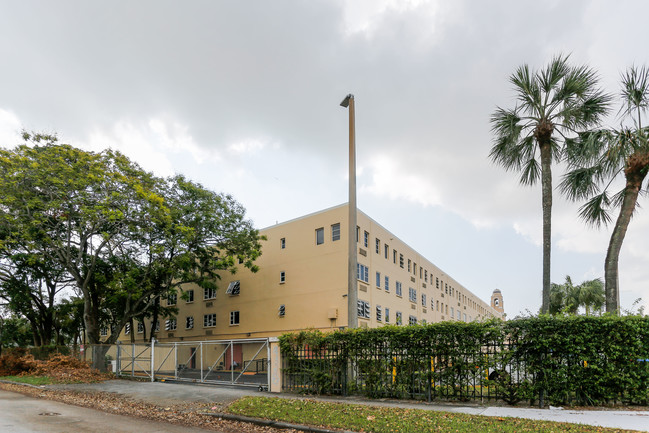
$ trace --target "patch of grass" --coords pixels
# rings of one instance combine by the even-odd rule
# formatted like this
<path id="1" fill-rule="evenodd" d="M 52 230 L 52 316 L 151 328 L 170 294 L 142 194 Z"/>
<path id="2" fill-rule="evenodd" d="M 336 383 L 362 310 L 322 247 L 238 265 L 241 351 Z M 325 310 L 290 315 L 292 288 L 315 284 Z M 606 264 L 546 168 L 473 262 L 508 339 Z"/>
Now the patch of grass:
<path id="1" fill-rule="evenodd" d="M 459 432 L 509 432 L 513 433 L 524 432 L 621 432 L 622 430 L 574 424 L 513 418 L 492 417 L 414 409 L 389 408 L 294 399 L 259 397 L 245 397 L 232 403 L 228 408 L 229 413 L 293 423 L 358 431 L 381 433 L 392 433 L 397 432 L 412 433 L 438 431 Z"/>
<path id="2" fill-rule="evenodd" d="M 54 383 L 54 382 L 50 377 L 46 376 L 3 376 L 5 377 L 0 377 L 0 379 L 5 380 L 34 385 L 46 385 Z"/>

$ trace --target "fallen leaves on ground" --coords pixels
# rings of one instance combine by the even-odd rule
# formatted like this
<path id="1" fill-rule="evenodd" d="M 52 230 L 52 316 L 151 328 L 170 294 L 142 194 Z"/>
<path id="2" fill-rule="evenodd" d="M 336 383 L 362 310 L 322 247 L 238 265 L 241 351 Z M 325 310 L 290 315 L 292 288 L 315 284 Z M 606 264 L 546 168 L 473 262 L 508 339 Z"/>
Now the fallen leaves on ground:
<path id="1" fill-rule="evenodd" d="M 281 430 L 252 424 L 220 419 L 214 416 L 205 415 L 201 413 L 214 408 L 213 403 L 183 403 L 172 405 L 159 406 L 125 397 L 119 394 L 103 392 L 79 392 L 67 390 L 57 390 L 41 389 L 14 384 L 0 383 L 0 389 L 34 397 L 57 401 L 67 404 L 95 409 L 115 414 L 143 418 L 156 421 L 165 422 L 206 429 L 214 430 L 225 433 L 285 433 L 296 432 L 296 430 Z"/>

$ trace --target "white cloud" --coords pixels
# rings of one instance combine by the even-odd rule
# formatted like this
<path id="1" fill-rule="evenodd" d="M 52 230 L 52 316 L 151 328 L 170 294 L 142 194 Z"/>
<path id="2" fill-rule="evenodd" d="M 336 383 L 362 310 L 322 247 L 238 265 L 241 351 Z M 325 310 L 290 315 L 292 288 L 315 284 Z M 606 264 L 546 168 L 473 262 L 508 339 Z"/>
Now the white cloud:
<path id="1" fill-rule="evenodd" d="M 22 127 L 19 118 L 11 111 L 0 108 L 0 146 L 7 147 L 12 146 L 20 141 L 20 134 Z"/>
<path id="2" fill-rule="evenodd" d="M 230 143 L 227 147 L 229 152 L 238 155 L 256 155 L 266 148 L 267 142 L 263 140 L 257 139 L 248 139 Z"/>

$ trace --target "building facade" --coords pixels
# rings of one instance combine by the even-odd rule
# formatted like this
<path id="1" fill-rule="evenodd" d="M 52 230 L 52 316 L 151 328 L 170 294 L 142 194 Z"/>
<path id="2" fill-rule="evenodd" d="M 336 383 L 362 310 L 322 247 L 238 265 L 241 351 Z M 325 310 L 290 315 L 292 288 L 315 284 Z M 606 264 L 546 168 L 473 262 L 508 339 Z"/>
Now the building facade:
<path id="1" fill-rule="evenodd" d="M 289 332 L 310 329 L 328 331 L 347 327 L 347 214 L 347 203 L 260 230 L 267 240 L 262 242 L 262 256 L 256 261 L 260 271 L 253 273 L 243 267 L 236 274 L 222 273 L 218 291 L 187 285 L 183 287 L 187 300 L 175 295 L 161 303 L 178 307 L 177 317 L 161 319 L 156 337 L 162 342 L 273 337 Z M 369 327 L 438 322 L 448 320 L 465 321 L 480 320 L 487 317 L 504 317 L 501 291 L 493 295 L 491 305 L 483 301 L 364 213 L 359 211 L 357 233 L 358 327 Z M 137 325 L 135 340 L 144 335 L 142 323 Z M 131 340 L 124 330 L 121 340 Z"/>

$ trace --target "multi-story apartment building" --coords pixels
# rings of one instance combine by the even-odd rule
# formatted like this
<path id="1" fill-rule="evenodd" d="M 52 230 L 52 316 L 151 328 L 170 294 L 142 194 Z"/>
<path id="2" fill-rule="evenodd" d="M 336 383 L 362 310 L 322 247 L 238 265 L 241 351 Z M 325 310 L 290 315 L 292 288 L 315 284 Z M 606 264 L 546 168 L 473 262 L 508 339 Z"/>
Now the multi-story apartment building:
<path id="1" fill-rule="evenodd" d="M 260 230 L 267 240 L 263 242 L 261 257 L 257 261 L 260 271 L 253 273 L 243 267 L 237 274 L 222 273 L 218 291 L 187 285 L 182 289 L 189 294 L 187 301 L 178 296 L 161 302 L 178 307 L 177 317 L 162 319 L 157 337 L 160 342 L 273 337 L 289 332 L 307 329 L 332 330 L 347 327 L 347 262 L 347 203 Z M 490 305 L 479 298 L 364 213 L 359 210 L 357 233 L 358 327 L 438 322 L 446 320 L 469 321 L 490 317 L 504 317 L 501 291 L 494 291 Z M 143 325 L 132 331 L 141 333 Z M 131 337 L 123 335 L 123 341 Z"/>

